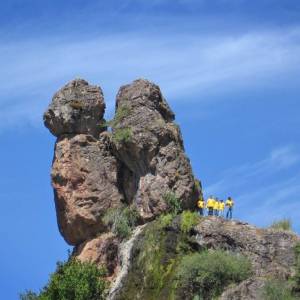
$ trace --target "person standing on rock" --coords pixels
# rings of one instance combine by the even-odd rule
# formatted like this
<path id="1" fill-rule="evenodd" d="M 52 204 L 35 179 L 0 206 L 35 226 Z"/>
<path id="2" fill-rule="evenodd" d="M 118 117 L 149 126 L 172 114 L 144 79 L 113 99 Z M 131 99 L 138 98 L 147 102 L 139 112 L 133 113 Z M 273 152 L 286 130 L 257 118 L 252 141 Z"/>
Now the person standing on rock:
<path id="1" fill-rule="evenodd" d="M 223 217 L 224 219 L 224 214 L 225 204 L 223 200 L 220 200 L 219 203 L 219 216 Z"/>
<path id="2" fill-rule="evenodd" d="M 198 212 L 200 216 L 204 216 L 204 214 L 205 202 L 203 198 L 200 198 L 197 203 L 198 211 Z"/>
<path id="3" fill-rule="evenodd" d="M 208 216 L 212 216 L 213 214 L 215 200 L 214 200 L 213 196 L 211 196 L 207 199 L 207 203 L 206 206 L 208 210 Z"/>
<path id="4" fill-rule="evenodd" d="M 226 219 L 232 219 L 232 214 L 234 203 L 233 199 L 231 197 L 227 197 L 229 198 L 226 201 L 226 206 L 228 207 L 226 217 Z"/>
<path id="5" fill-rule="evenodd" d="M 213 210 L 214 208 L 214 214 L 215 216 L 219 216 L 219 201 L 217 197 L 216 197 L 214 201 L 214 205 Z"/>

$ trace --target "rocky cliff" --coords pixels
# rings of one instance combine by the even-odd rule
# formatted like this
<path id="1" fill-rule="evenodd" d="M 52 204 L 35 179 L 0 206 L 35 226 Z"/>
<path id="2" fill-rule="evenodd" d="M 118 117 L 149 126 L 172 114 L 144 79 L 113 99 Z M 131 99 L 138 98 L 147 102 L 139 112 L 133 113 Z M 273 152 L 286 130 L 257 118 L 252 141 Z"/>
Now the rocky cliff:
<path id="1" fill-rule="evenodd" d="M 158 86 L 146 80 L 140 79 L 121 87 L 117 95 L 114 119 L 108 121 L 104 120 L 105 104 L 101 88 L 90 84 L 84 80 L 78 79 L 70 82 L 56 93 L 44 115 L 45 126 L 57 137 L 55 148 L 51 175 L 59 229 L 66 242 L 75 246 L 73 255 L 83 261 L 90 261 L 106 267 L 111 285 L 108 299 L 192 299 L 197 296 L 197 285 L 188 288 L 181 283 L 183 265 L 187 257 L 207 251 L 222 251 L 247 258 L 251 267 L 244 275 L 228 281 L 218 293 L 221 299 L 261 299 L 260 291 L 269 276 L 286 280 L 293 276 L 295 261 L 294 249 L 300 238 L 293 233 L 258 229 L 245 223 L 229 221 L 214 217 L 199 218 L 194 214 L 184 213 L 195 209 L 196 200 L 202 195 L 200 182 L 194 177 L 190 163 L 185 153 L 180 128 L 174 121 L 175 116 L 161 92 Z M 208 291 L 204 298 L 209 300 L 213 294 Z"/>

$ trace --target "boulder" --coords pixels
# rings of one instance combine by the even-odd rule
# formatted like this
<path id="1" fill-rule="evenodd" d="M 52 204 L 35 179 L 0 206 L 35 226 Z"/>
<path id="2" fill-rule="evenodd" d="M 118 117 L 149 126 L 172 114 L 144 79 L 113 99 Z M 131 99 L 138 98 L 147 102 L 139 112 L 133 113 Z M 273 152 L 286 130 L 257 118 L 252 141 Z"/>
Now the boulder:
<path id="1" fill-rule="evenodd" d="M 102 91 L 100 87 L 89 85 L 87 81 L 80 79 L 76 79 L 67 84 L 55 94 L 50 105 L 44 114 L 44 125 L 50 130 L 53 135 L 58 136 L 65 134 L 90 134 L 96 136 L 105 129 L 99 125 L 102 121 L 105 108 L 105 105 Z"/>
<path id="2" fill-rule="evenodd" d="M 122 205 L 123 196 L 118 187 L 118 160 L 111 154 L 109 137 L 107 133 L 101 133 L 99 141 L 89 135 L 80 134 L 78 135 L 63 135 L 59 137 L 56 144 L 52 170 L 52 184 L 54 189 L 58 223 L 61 234 L 69 244 L 76 245 L 102 232 L 106 229 L 101 219 L 102 217 L 109 208 L 116 208 Z"/>

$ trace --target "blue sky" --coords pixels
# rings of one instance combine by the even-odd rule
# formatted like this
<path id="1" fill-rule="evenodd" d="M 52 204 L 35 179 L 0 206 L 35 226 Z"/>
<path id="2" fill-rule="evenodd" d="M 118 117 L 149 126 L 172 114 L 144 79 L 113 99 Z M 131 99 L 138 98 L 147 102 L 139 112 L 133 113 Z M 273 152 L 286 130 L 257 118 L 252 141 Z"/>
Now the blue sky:
<path id="1" fill-rule="evenodd" d="M 211 193 L 221 197 L 232 195 L 236 201 L 235 217 L 265 227 L 277 218 L 290 217 L 295 230 L 300 233 L 299 203 L 300 199 L 300 98 L 300 1 L 252 0 L 199 0 L 65 1 L 10 0 L 1 2 L 0 21 L 0 102 L 1 176 L 0 185 L 1 207 L 0 230 L 2 238 L 0 282 L 1 298 L 8 300 L 18 299 L 18 293 L 28 289 L 38 290 L 46 283 L 49 273 L 55 270 L 55 262 L 66 258 L 69 247 L 60 236 L 58 231 L 49 176 L 55 140 L 43 126 L 42 115 L 55 91 L 68 81 L 76 77 L 81 77 L 103 88 L 107 104 L 106 118 L 112 117 L 115 96 L 119 86 L 140 77 L 146 78 L 158 84 L 175 112 L 183 133 L 186 151 L 191 159 L 194 172 L 202 181 L 206 196 Z"/>

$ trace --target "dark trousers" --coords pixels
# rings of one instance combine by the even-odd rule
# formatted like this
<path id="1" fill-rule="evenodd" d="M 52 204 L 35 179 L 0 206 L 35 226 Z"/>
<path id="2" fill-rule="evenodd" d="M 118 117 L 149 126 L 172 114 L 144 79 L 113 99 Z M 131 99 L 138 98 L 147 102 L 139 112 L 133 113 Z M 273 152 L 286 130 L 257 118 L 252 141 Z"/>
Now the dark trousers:
<path id="1" fill-rule="evenodd" d="M 198 212 L 200 216 L 203 216 L 204 214 L 204 209 L 202 208 L 198 208 Z"/>
<path id="2" fill-rule="evenodd" d="M 208 215 L 211 216 L 213 215 L 213 208 L 208 208 Z"/>
<path id="3" fill-rule="evenodd" d="M 227 219 L 232 219 L 232 212 L 233 208 L 231 207 L 229 207 L 227 211 L 226 218 Z"/>

